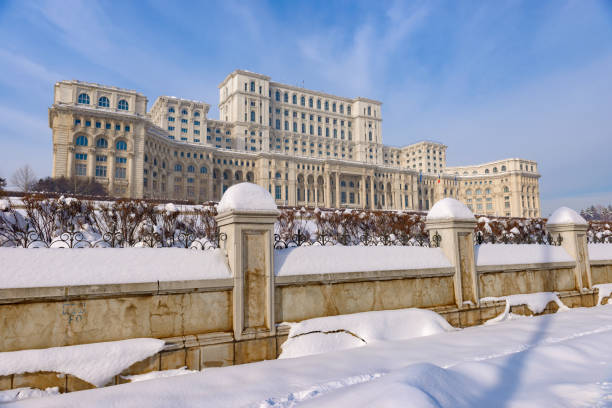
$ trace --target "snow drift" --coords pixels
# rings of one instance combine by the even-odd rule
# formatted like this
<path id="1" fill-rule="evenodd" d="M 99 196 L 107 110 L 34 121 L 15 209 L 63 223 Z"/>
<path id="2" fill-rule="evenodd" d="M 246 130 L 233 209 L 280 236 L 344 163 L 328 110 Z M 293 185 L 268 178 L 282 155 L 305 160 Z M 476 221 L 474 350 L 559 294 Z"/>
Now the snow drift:
<path id="1" fill-rule="evenodd" d="M 368 312 L 310 319 L 297 323 L 285 323 L 290 325 L 289 337 L 282 347 L 282 352 L 279 358 L 290 358 L 322 353 L 357 347 L 381 341 L 401 340 L 432 335 L 449 331 L 455 330 L 445 319 L 433 311 L 413 308 L 407 309 Z"/>

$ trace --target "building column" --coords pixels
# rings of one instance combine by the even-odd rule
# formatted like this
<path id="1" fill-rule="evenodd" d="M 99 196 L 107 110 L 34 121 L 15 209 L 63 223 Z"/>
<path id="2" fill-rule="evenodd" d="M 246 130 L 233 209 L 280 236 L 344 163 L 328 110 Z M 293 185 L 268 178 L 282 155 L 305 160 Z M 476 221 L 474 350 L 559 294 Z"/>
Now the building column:
<path id="1" fill-rule="evenodd" d="M 331 173 L 328 172 L 325 176 L 325 189 L 324 206 L 328 208 L 331 208 Z"/>
<path id="2" fill-rule="evenodd" d="M 335 202 L 336 208 L 340 208 L 340 176 L 339 171 L 336 171 L 335 176 L 335 182 L 336 186 L 335 190 Z"/>
<path id="3" fill-rule="evenodd" d="M 95 148 L 91 147 L 88 149 L 87 166 L 87 175 L 90 180 L 90 181 L 94 179 L 95 173 Z"/>
<path id="4" fill-rule="evenodd" d="M 74 175 L 74 161 L 75 149 L 73 146 L 69 146 L 68 148 L 67 169 L 66 174 L 67 178 L 72 178 Z"/>
<path id="5" fill-rule="evenodd" d="M 370 197 L 370 209 L 375 209 L 374 192 L 374 184 L 375 182 L 374 175 L 373 172 L 370 176 L 370 193 L 369 191 Z"/>
<path id="6" fill-rule="evenodd" d="M 360 205 L 362 209 L 366 209 L 366 179 L 365 175 L 361 175 L 360 198 Z"/>
<path id="7" fill-rule="evenodd" d="M 129 198 L 134 197 L 135 176 L 134 165 L 134 154 L 135 153 L 132 152 L 128 153 L 127 162 L 127 175 L 128 185 L 127 192 Z"/>
<path id="8" fill-rule="evenodd" d="M 115 152 L 112 151 L 108 153 L 107 160 L 107 164 L 108 190 L 109 195 L 113 196 L 114 194 L 114 187 L 115 165 Z"/>

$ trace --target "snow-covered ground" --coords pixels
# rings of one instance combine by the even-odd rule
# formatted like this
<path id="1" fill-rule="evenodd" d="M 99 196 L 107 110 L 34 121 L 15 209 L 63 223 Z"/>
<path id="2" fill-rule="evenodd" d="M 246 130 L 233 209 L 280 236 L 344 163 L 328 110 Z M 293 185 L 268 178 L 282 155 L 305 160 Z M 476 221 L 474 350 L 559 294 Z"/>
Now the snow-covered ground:
<path id="1" fill-rule="evenodd" d="M 291 407 L 405 407 L 612 407 L 612 304 L 591 308 L 581 308 L 551 315 L 519 318 L 498 323 L 397 341 L 380 341 L 360 347 L 340 351 L 223 368 L 209 368 L 201 372 L 55 396 L 18 401 L 7 406 L 28 407 Z"/>

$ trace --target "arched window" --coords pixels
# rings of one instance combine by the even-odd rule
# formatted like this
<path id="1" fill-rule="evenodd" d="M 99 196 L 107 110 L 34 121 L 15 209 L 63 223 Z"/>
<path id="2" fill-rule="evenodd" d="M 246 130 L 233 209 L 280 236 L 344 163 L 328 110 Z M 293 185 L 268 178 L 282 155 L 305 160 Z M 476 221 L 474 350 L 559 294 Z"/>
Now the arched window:
<path id="1" fill-rule="evenodd" d="M 128 102 L 126 100 L 122 99 L 118 102 L 118 109 L 121 110 L 126 110 L 126 112 L 129 108 Z"/>
<path id="2" fill-rule="evenodd" d="M 312 108 L 313 106 L 313 98 L 309 98 L 309 107 Z"/>
<path id="3" fill-rule="evenodd" d="M 76 145 L 79 146 L 88 146 L 88 140 L 86 136 L 81 135 L 76 138 Z"/>
<path id="4" fill-rule="evenodd" d="M 78 97 L 78 103 L 81 104 L 90 104 L 90 99 L 89 95 L 85 93 L 81 93 Z"/>
<path id="5" fill-rule="evenodd" d="M 289 129 L 289 123 L 290 122 L 286 121 L 284 123 L 284 130 L 288 131 Z"/>
<path id="6" fill-rule="evenodd" d="M 489 195 L 491 192 L 490 188 L 486 188 L 485 190 L 485 194 Z"/>
<path id="7" fill-rule="evenodd" d="M 276 180 L 277 179 L 281 179 L 281 174 L 277 172 L 275 175 Z"/>
<path id="8" fill-rule="evenodd" d="M 200 117 L 200 113 L 199 111 L 195 111 L 194 113 L 194 117 Z"/>
<path id="9" fill-rule="evenodd" d="M 148 157 L 145 153 L 144 157 L 144 161 L 147 162 L 148 162 Z"/>
<path id="10" fill-rule="evenodd" d="M 174 170 L 176 172 L 181 172 L 182 170 L 182 165 L 178 163 L 176 165 L 175 163 Z"/>
<path id="11" fill-rule="evenodd" d="M 119 140 L 121 141 L 117 141 L 116 146 L 116 150 L 127 150 L 127 143 L 125 141 Z"/>
<path id="12" fill-rule="evenodd" d="M 275 128 L 280 130 L 281 126 L 281 124 L 279 123 L 281 123 L 280 119 L 276 119 L 275 124 Z"/>
<path id="13" fill-rule="evenodd" d="M 325 101 L 325 110 L 328 111 L 329 109 L 329 102 L 327 101 Z"/>
<path id="14" fill-rule="evenodd" d="M 494 167 L 493 169 L 493 173 L 497 173 L 498 170 L 497 167 Z"/>
<path id="15" fill-rule="evenodd" d="M 174 107 L 170 107 L 168 110 L 169 113 L 175 113 L 175 111 Z"/>
<path id="16" fill-rule="evenodd" d="M 473 190 L 470 189 L 466 190 L 466 195 L 472 195 L 472 191 Z"/>
<path id="17" fill-rule="evenodd" d="M 340 104 L 339 109 L 340 113 L 343 114 L 344 112 L 344 105 L 342 104 Z"/>
<path id="18" fill-rule="evenodd" d="M 482 190 L 480 189 L 476 189 L 475 192 L 476 195 L 480 195 L 482 194 Z"/>
<path id="19" fill-rule="evenodd" d="M 207 174 L 207 168 L 206 166 L 202 166 L 200 169 L 200 173 L 203 174 Z"/>
<path id="20" fill-rule="evenodd" d="M 194 173 L 195 171 L 195 167 L 193 165 L 189 165 L 191 166 L 188 166 L 187 171 L 190 173 Z"/>
<path id="21" fill-rule="evenodd" d="M 502 166 L 501 167 L 501 171 L 506 171 L 506 166 L 504 165 Z"/>
<path id="22" fill-rule="evenodd" d="M 489 169 L 485 169 L 485 174 L 489 174 Z"/>
<path id="23" fill-rule="evenodd" d="M 321 101 L 319 98 L 317 101 L 317 109 L 321 109 Z"/>
<path id="24" fill-rule="evenodd" d="M 509 192 L 509 187 L 505 186 L 504 187 L 504 191 L 505 193 Z"/>
<path id="25" fill-rule="evenodd" d="M 275 93 L 275 99 L 276 101 L 280 101 L 280 92 L 277 90 Z"/>
<path id="26" fill-rule="evenodd" d="M 181 112 L 182 115 L 187 115 L 188 113 L 189 112 L 185 109 L 184 108 Z"/>
<path id="27" fill-rule="evenodd" d="M 297 95 L 295 94 L 293 94 L 292 98 L 292 102 L 293 104 L 297 104 Z"/>
<path id="28" fill-rule="evenodd" d="M 341 181 L 340 184 L 341 187 L 346 187 L 346 182 L 345 181 Z"/>
<path id="29" fill-rule="evenodd" d="M 103 96 L 99 98 L 98 102 L 98 106 L 101 107 L 108 107 L 110 106 L 109 99 L 105 96 Z"/>
<path id="30" fill-rule="evenodd" d="M 347 106 L 347 114 L 350 115 L 351 115 L 351 107 L 349 106 Z"/>
<path id="31" fill-rule="evenodd" d="M 255 83 L 256 82 L 252 81 L 250 83 L 250 90 L 251 92 L 255 92 Z"/>
<path id="32" fill-rule="evenodd" d="M 371 108 L 369 105 L 367 109 L 367 114 L 370 115 L 371 115 Z"/>
<path id="33" fill-rule="evenodd" d="M 302 96 L 300 101 L 302 106 L 305 106 L 305 98 L 306 97 Z"/>
<path id="34" fill-rule="evenodd" d="M 332 111 L 335 112 L 336 112 L 336 105 L 335 101 L 332 105 Z"/>
<path id="35" fill-rule="evenodd" d="M 106 139 L 102 137 L 97 140 L 96 145 L 99 148 L 106 148 L 108 147 L 108 143 Z"/>
<path id="36" fill-rule="evenodd" d="M 288 103 L 288 93 L 284 93 L 284 102 L 287 103 Z"/>
<path id="37" fill-rule="evenodd" d="M 255 120 L 256 114 L 255 116 L 255 111 L 251 111 L 250 116 L 251 122 L 255 122 L 256 118 Z"/>

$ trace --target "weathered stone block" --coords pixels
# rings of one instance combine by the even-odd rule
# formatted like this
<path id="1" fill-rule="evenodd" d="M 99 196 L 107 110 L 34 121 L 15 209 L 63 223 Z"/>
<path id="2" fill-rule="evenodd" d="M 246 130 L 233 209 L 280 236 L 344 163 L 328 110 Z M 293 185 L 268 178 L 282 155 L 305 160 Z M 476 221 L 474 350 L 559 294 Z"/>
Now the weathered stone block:
<path id="1" fill-rule="evenodd" d="M 12 388 L 12 375 L 8 375 L 4 376 L 0 376 L 0 390 L 8 390 Z"/>
<path id="2" fill-rule="evenodd" d="M 481 324 L 482 320 L 481 319 L 480 309 L 471 309 L 467 310 L 459 310 L 460 326 L 463 327 L 467 327 Z"/>
<path id="3" fill-rule="evenodd" d="M 179 349 L 160 353 L 160 370 L 167 370 L 180 368 L 187 365 L 186 362 L 187 353 L 186 349 Z"/>
<path id="4" fill-rule="evenodd" d="M 147 373 L 153 371 L 160 371 L 160 354 L 158 353 L 133 364 L 122 372 L 117 379 L 118 383 L 124 383 L 129 382 L 121 377 L 125 376 L 135 375 Z"/>
<path id="5" fill-rule="evenodd" d="M 497 316 L 498 315 L 497 310 L 495 306 L 484 306 L 486 307 L 481 307 L 481 318 L 482 322 L 484 322 L 493 318 Z"/>
<path id="6" fill-rule="evenodd" d="M 200 347 L 191 347 L 187 349 L 186 354 L 186 365 L 188 369 L 193 370 L 200 370 L 200 358 L 201 360 L 200 354 L 201 350 Z"/>
<path id="7" fill-rule="evenodd" d="M 66 392 L 66 377 L 65 375 L 53 372 L 38 372 L 36 373 L 29 373 L 15 374 L 13 377 L 13 381 L 12 388 L 30 387 L 44 390 L 45 389 L 51 387 L 58 387 L 59 392 L 62 393 Z"/>
<path id="8" fill-rule="evenodd" d="M 458 311 L 455 311 L 451 312 L 446 312 L 441 315 L 448 321 L 448 323 L 454 327 L 461 327 L 461 325 Z"/>
<path id="9" fill-rule="evenodd" d="M 276 339 L 273 337 L 260 339 L 248 340 L 235 343 L 235 364 L 241 364 L 265 360 L 271 360 L 276 358 Z"/>
<path id="10" fill-rule="evenodd" d="M 77 377 L 70 375 L 66 375 L 66 388 L 67 392 L 79 391 L 84 390 L 96 388 L 95 386 Z"/>
<path id="11" fill-rule="evenodd" d="M 282 352 L 282 344 L 288 339 L 288 335 L 280 335 L 276 337 L 277 353 L 277 358 Z"/>
<path id="12" fill-rule="evenodd" d="M 219 367 L 233 365 L 234 363 L 234 343 L 225 343 L 223 344 L 209 345 L 200 347 L 200 369 L 204 369 L 207 367 Z"/>

